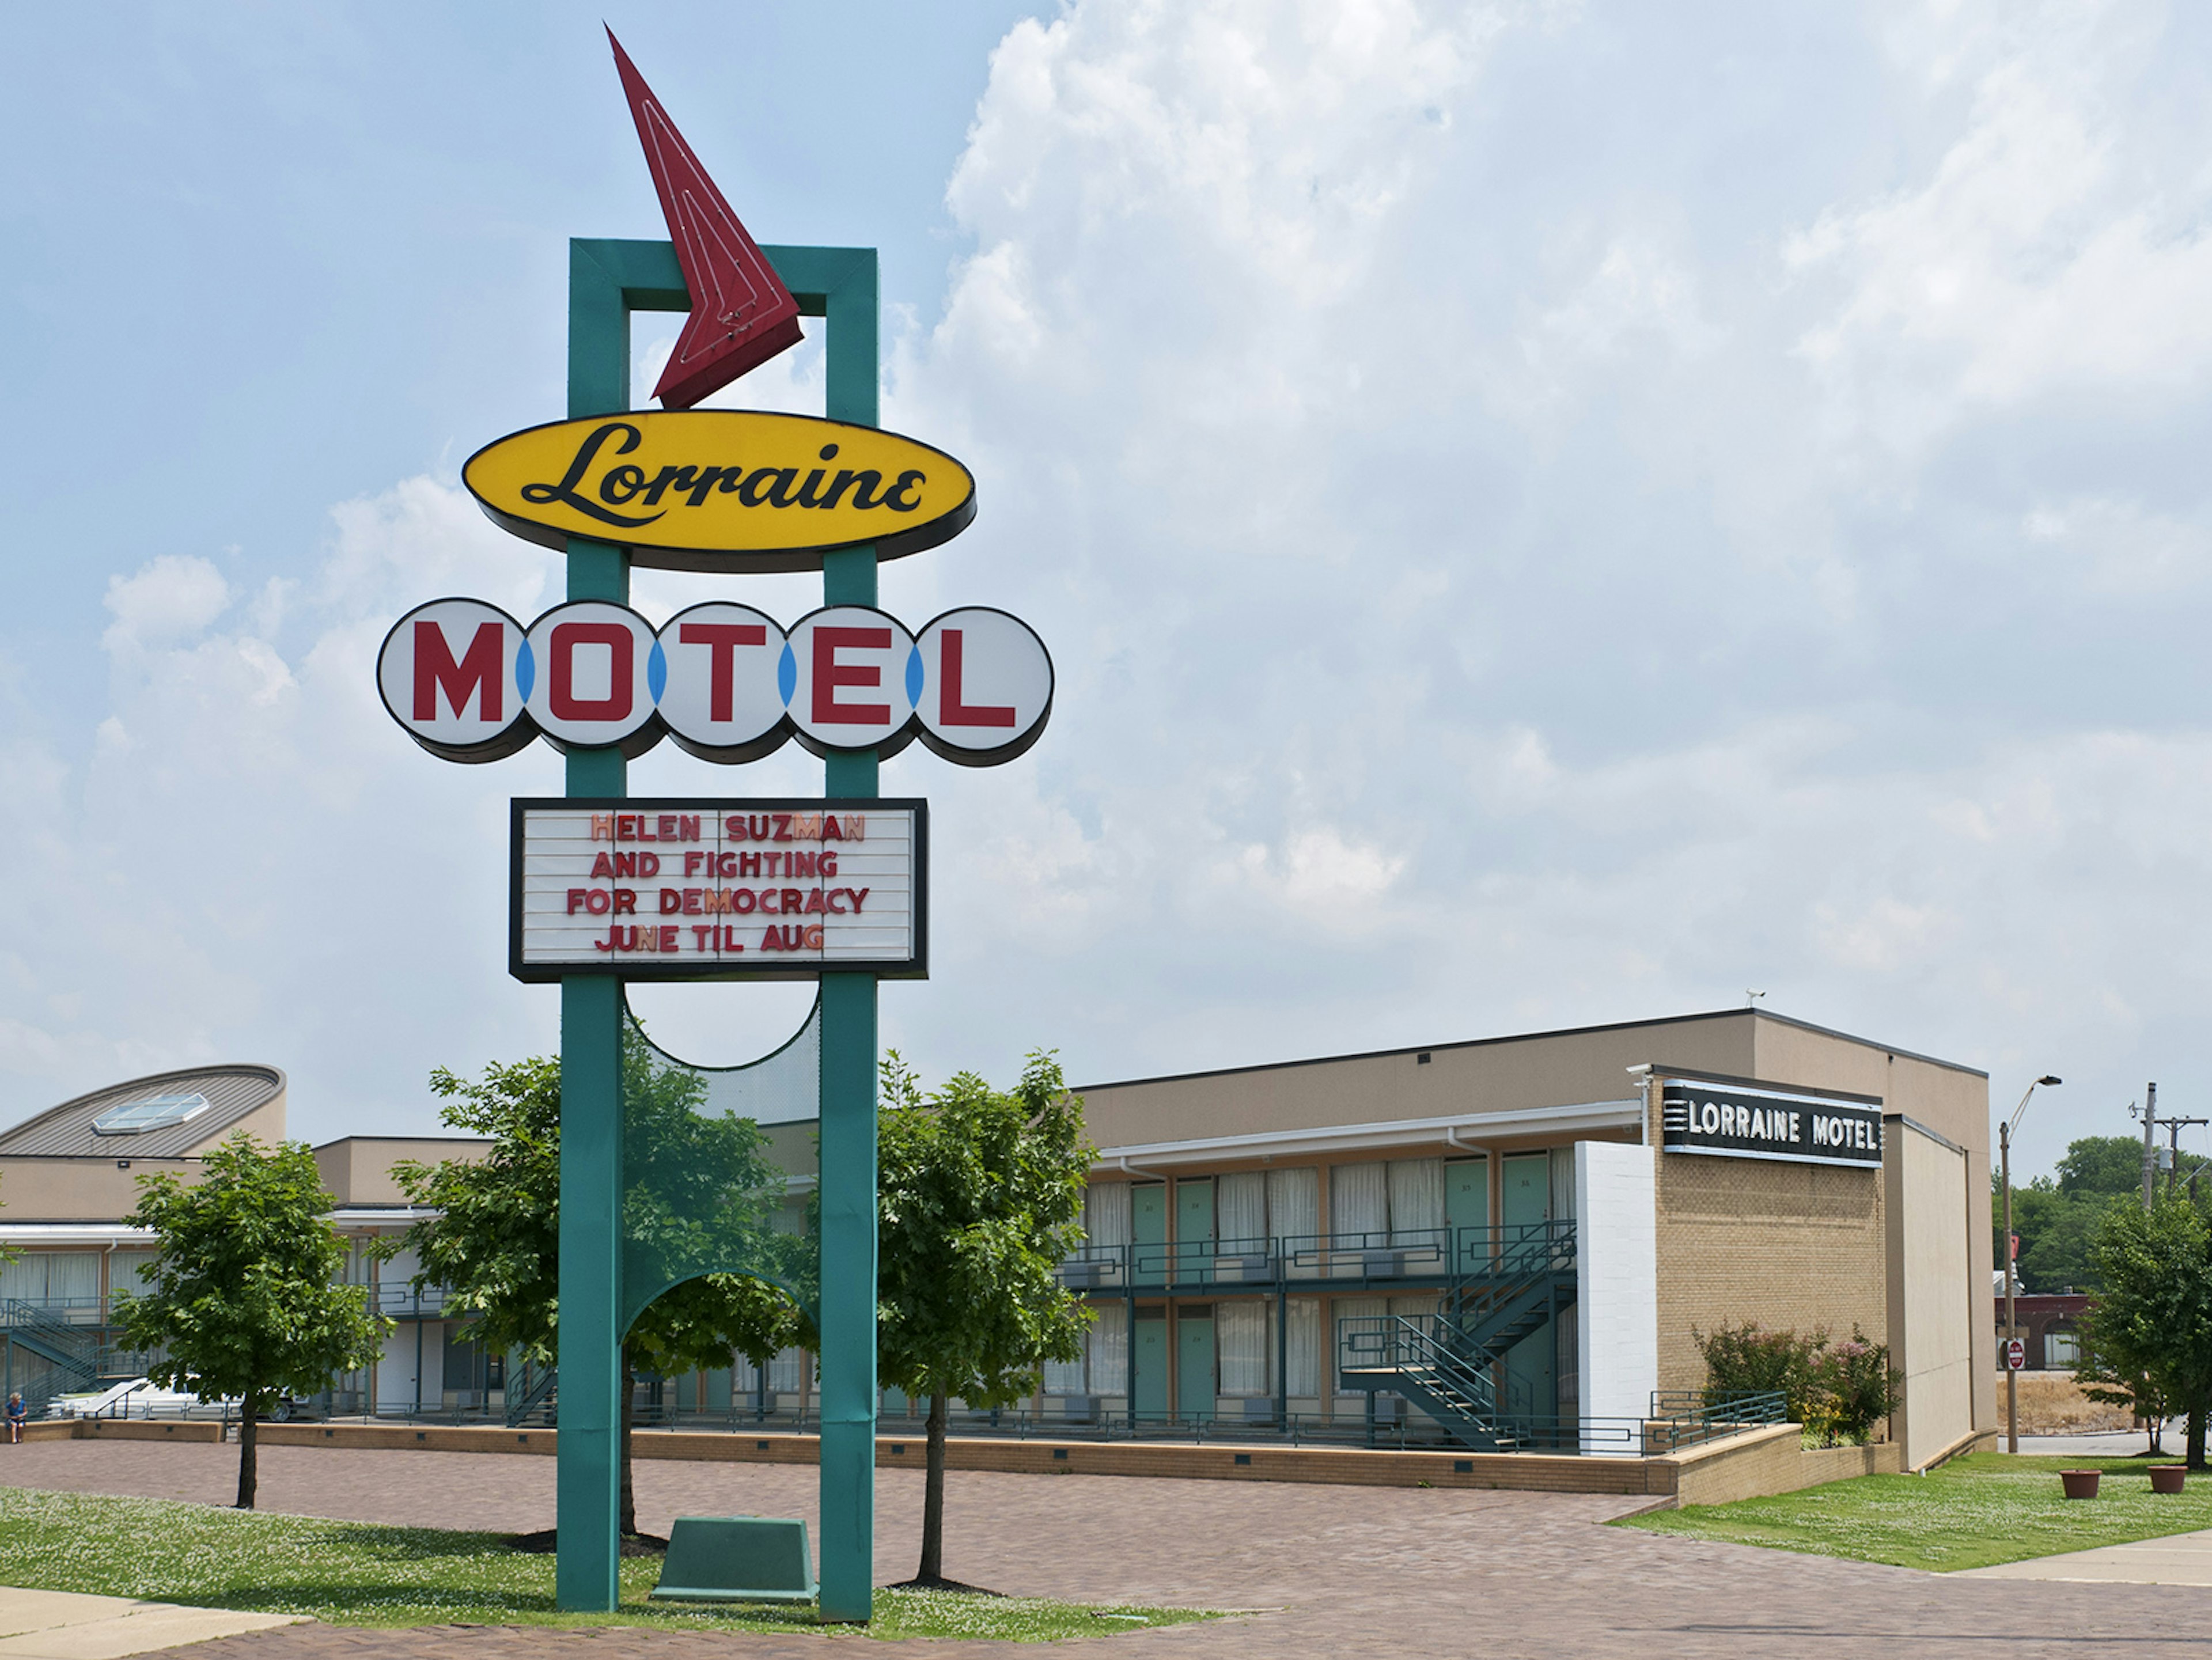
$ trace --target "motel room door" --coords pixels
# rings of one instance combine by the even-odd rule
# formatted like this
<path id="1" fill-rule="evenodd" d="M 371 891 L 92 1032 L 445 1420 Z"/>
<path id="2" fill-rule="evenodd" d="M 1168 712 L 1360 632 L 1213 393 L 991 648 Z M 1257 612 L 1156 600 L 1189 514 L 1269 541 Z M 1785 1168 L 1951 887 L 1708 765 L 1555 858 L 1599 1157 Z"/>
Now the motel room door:
<path id="1" fill-rule="evenodd" d="M 1446 1219 L 1456 1244 L 1455 1272 L 1464 1273 L 1474 1270 L 1487 1260 L 1489 1247 L 1486 1231 L 1467 1231 L 1487 1229 L 1490 1219 L 1488 1158 L 1478 1157 L 1449 1160 L 1445 1164 Z"/>
<path id="2" fill-rule="evenodd" d="M 1169 1374 L 1167 1321 L 1164 1309 L 1138 1311 L 1133 1324 L 1132 1351 L 1135 1377 L 1133 1410 L 1139 1421 L 1161 1422 L 1167 1419 Z"/>
<path id="3" fill-rule="evenodd" d="M 1131 1195 L 1133 1257 L 1131 1284 L 1140 1286 L 1156 1286 L 1166 1283 L 1168 1265 L 1167 1242 L 1168 1189 L 1164 1182 L 1133 1183 Z M 1164 1392 L 1160 1403 L 1164 1410 Z M 1161 1388 L 1164 1390 L 1164 1371 Z"/>
<path id="4" fill-rule="evenodd" d="M 1547 1321 L 1507 1353 L 1505 1359 L 1507 1410 L 1510 1414 L 1530 1414 L 1548 1420 L 1557 1410 L 1553 1323 Z M 1510 1251 L 1518 1228 L 1544 1223 L 1551 1219 L 1551 1160 L 1548 1152 L 1507 1155 L 1502 1161 L 1501 1218 L 1504 1245 Z"/>
<path id="5" fill-rule="evenodd" d="M 1211 1420 L 1215 1415 L 1217 1405 L 1217 1376 L 1215 1329 L 1211 1306 L 1180 1306 L 1176 1311 L 1176 1374 L 1177 1414 L 1180 1420 Z"/>

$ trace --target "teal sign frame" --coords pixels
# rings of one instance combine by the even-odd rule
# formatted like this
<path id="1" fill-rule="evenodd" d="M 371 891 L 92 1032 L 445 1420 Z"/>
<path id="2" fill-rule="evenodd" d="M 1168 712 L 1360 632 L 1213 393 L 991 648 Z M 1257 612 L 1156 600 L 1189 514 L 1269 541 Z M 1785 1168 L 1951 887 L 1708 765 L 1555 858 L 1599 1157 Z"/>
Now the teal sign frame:
<path id="1" fill-rule="evenodd" d="M 619 1085 L 623 1006 L 620 978 L 580 974 L 561 980 L 562 1110 L 556 1603 L 564 1610 L 611 1611 L 619 1605 L 622 1128 Z M 872 1614 L 877 1340 L 876 977 L 867 973 L 821 975 L 820 1252 L 821 1256 L 820 1612 L 826 1620 L 865 1622 Z M 690 312 L 692 304 L 672 242 L 576 238 L 570 242 L 568 415 L 572 419 L 623 414 L 630 410 L 629 317 L 634 311 Z M 875 249 L 764 245 L 762 251 L 806 316 L 826 319 L 826 417 L 859 425 L 878 427 L 878 282 Z M 621 546 L 573 537 L 566 542 L 568 599 L 629 603 L 631 559 Z M 822 556 L 824 605 L 877 605 L 877 551 L 860 545 Z M 626 797 L 628 763 L 617 749 L 570 749 L 566 757 L 565 793 L 569 797 Z M 878 796 L 878 756 L 872 751 L 831 752 L 825 759 L 825 795 L 871 800 Z"/>

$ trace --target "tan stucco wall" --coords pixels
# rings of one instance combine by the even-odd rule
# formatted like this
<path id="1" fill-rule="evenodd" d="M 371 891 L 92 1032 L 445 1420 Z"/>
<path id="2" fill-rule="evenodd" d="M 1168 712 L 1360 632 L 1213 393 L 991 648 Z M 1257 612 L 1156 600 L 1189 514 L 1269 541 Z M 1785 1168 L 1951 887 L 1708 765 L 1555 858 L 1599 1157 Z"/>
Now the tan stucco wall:
<path id="1" fill-rule="evenodd" d="M 448 1159 L 475 1163 L 487 1155 L 492 1145 L 489 1140 L 469 1138 L 404 1138 L 350 1137 L 315 1148 L 315 1157 L 324 1185 L 340 1206 L 404 1205 L 408 1198 L 390 1171 L 395 1163 L 409 1159 L 431 1165 Z"/>
<path id="2" fill-rule="evenodd" d="M 1747 1073 L 1753 1061 L 1753 1014 L 1742 1014 L 1519 1038 L 1431 1050 L 1428 1065 L 1406 1052 L 1082 1089 L 1091 1139 L 1103 1146 L 1630 1099 L 1637 1091 L 1626 1068 L 1650 1061 L 1736 1074 Z"/>
<path id="3" fill-rule="evenodd" d="M 232 1136 L 242 1132 L 267 1145 L 273 1146 L 286 1139 L 286 1091 L 280 1089 L 271 1099 L 186 1150 L 187 1156 L 201 1157 Z"/>
<path id="4" fill-rule="evenodd" d="M 1972 1188 L 1963 1154 L 1901 1122 L 1889 1123 L 1885 1171 L 1894 1219 L 1889 1229 L 1890 1337 L 1893 1361 L 1905 1374 L 1904 1406 L 1892 1425 L 1912 1466 L 1924 1463 L 1974 1430 L 1990 1428 L 1993 1403 L 1978 1384 L 1994 1362 L 1993 1346 L 1978 1341 L 1992 1330 L 1984 1316 L 1988 1295 L 1973 1296 L 1967 1261 L 1973 1235 L 1966 1222 Z M 1986 1177 L 1979 1189 L 1986 1200 Z"/>
<path id="5" fill-rule="evenodd" d="M 168 1173 L 188 1183 L 198 1182 L 204 1168 L 197 1158 L 130 1158 L 125 1170 L 115 1157 L 19 1157 L 0 1158 L 0 1222 L 15 1225 L 44 1222 L 106 1222 L 125 1218 L 137 1205 L 137 1177 L 158 1171 Z"/>

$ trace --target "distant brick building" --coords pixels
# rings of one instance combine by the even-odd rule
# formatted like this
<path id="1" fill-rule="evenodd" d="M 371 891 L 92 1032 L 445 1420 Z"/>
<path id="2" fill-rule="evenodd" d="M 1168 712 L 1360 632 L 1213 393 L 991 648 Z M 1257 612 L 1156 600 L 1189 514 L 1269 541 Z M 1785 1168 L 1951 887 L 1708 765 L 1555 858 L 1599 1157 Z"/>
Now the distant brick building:
<path id="1" fill-rule="evenodd" d="M 2026 1371 L 2070 1371 L 2080 1360 L 2079 1322 L 2090 1300 L 2086 1294 L 2063 1294 L 2019 1295 L 2014 1298 L 2016 1317 L 2026 1347 Z M 2000 1339 L 2004 1335 L 2005 1299 L 2001 1293 L 1995 1297 L 1994 1328 Z"/>

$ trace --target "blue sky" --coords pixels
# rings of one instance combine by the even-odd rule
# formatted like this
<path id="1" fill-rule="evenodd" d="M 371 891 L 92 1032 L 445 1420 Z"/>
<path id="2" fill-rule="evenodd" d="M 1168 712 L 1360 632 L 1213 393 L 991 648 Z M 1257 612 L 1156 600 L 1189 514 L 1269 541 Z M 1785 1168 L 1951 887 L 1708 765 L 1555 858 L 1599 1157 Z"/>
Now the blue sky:
<path id="1" fill-rule="evenodd" d="M 617 6 L 605 14 L 757 237 L 882 249 L 887 423 L 959 453 L 978 473 L 980 518 L 961 539 L 886 570 L 885 604 L 917 620 L 952 602 L 1006 605 L 1045 634 L 1062 674 L 1052 730 L 1013 767 L 957 773 L 915 750 L 886 767 L 886 787 L 933 797 L 939 860 L 933 980 L 884 991 L 884 1032 L 933 1074 L 1057 1044 L 1078 1077 L 1104 1078 L 1727 1006 L 1758 986 L 1778 1011 L 1986 1067 L 2008 1102 L 2040 1071 L 2068 1077 L 2030 1118 L 2028 1167 L 2090 1129 L 2122 1134 L 2144 1079 L 2201 1116 L 2212 735 L 2206 728 L 2212 149 L 2203 16 L 2151 4 L 1750 6 L 1085 3 L 817 9 Z M 384 627 L 420 599 L 465 591 L 530 615 L 557 586 L 546 556 L 489 527 L 456 487 L 458 461 L 493 435 L 559 413 L 564 239 L 660 228 L 594 9 L 51 9 L 17 19 L 1 91 L 1 480 L 14 603 L 0 619 L 0 844 L 18 875 L 15 945 L 0 945 L 0 1116 L 155 1067 L 234 1056 L 287 1066 L 301 1133 L 428 1127 L 423 1074 L 550 1047 L 553 997 L 503 976 L 503 800 L 556 787 L 550 753 L 458 769 L 415 751 L 374 707 L 369 666 Z M 768 1047 L 804 1006 L 794 989 L 659 992 L 649 1009 L 671 1046 L 727 1061 Z M 660 750 L 634 768 L 634 787 L 707 794 L 810 787 L 795 751 L 737 775 Z M 720 400 L 818 407 L 818 354 L 805 347 Z M 664 612 L 714 585 L 653 577 L 638 603 Z M 747 589 L 787 621 L 809 603 L 802 581 Z M 672 335 L 638 327 L 641 376 Z"/>

